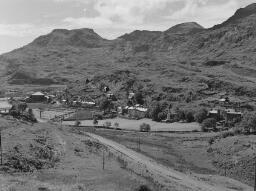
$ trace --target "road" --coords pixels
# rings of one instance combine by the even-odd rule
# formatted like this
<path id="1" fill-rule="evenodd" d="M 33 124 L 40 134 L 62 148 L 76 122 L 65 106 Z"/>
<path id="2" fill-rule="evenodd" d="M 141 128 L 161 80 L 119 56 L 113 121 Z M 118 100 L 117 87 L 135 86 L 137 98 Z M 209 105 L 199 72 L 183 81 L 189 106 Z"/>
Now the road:
<path id="1" fill-rule="evenodd" d="M 162 165 L 158 163 L 152 159 L 130 149 L 118 143 L 113 141 L 91 133 L 86 133 L 91 137 L 97 140 L 108 147 L 117 151 L 121 153 L 133 161 L 134 163 L 138 163 L 146 169 L 152 177 L 153 179 L 158 177 L 158 183 L 160 179 L 163 184 L 168 187 L 169 186 L 178 191 L 233 191 L 237 190 L 246 191 L 252 191 L 252 188 L 237 181 L 224 177 L 219 177 L 222 183 L 211 182 L 210 181 L 206 182 L 198 180 L 198 178 L 186 175 L 186 174 L 179 172 L 175 170 Z"/>

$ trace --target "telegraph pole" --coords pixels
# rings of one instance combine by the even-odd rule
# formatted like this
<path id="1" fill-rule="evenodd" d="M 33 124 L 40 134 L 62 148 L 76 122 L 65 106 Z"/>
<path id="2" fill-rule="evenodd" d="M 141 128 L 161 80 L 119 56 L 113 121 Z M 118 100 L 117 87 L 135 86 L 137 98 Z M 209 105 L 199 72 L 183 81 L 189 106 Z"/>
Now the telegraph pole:
<path id="1" fill-rule="evenodd" d="M 255 158 L 255 167 L 254 180 L 254 191 L 256 191 L 256 156 Z"/>
<path id="2" fill-rule="evenodd" d="M 103 149 L 103 154 L 102 167 L 103 171 L 105 168 L 105 154 Z"/>
<path id="3" fill-rule="evenodd" d="M 138 141 L 138 151 L 140 151 L 140 136 L 139 134 Z"/>
<path id="4" fill-rule="evenodd" d="M 3 158 L 2 145 L 2 130 L 0 130 L 0 145 L 1 159 L 1 167 L 3 164 Z"/>

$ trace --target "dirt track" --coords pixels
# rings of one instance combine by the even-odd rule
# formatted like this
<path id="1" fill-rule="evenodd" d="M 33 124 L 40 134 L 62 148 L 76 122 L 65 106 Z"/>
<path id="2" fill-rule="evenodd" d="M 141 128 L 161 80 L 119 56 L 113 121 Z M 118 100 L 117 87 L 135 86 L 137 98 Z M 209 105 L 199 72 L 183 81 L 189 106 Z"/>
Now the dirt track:
<path id="1" fill-rule="evenodd" d="M 252 188 L 237 181 L 224 177 L 214 176 L 210 176 L 211 178 L 205 176 L 206 181 L 200 181 L 200 176 L 189 176 L 159 164 L 153 160 L 126 147 L 120 144 L 102 137 L 91 133 L 87 133 L 88 135 L 104 144 L 109 147 L 121 153 L 127 157 L 127 158 L 131 159 L 140 166 L 146 168 L 146 172 L 150 175 L 152 179 L 156 180 L 168 188 L 170 185 L 173 189 L 182 191 L 185 190 L 198 191 L 196 190 L 209 191 L 230 191 L 235 190 L 252 191 Z M 137 169 L 132 169 L 135 170 Z"/>

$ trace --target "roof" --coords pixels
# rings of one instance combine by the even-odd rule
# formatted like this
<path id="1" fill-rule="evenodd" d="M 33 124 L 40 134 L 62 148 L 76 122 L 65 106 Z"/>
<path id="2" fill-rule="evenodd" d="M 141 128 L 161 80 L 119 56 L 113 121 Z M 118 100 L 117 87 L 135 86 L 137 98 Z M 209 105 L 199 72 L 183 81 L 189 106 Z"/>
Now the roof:
<path id="1" fill-rule="evenodd" d="M 0 101 L 0 109 L 11 109 L 12 107 L 12 105 L 6 101 Z"/>
<path id="2" fill-rule="evenodd" d="M 43 96 L 45 95 L 41 92 L 37 92 L 31 95 L 35 96 Z"/>
<path id="3" fill-rule="evenodd" d="M 224 110 L 229 114 L 240 115 L 244 114 L 242 112 L 238 112 L 233 109 L 228 109 Z"/>
<path id="4" fill-rule="evenodd" d="M 209 113 L 214 114 L 218 114 L 218 110 L 213 110 L 209 111 Z"/>
<path id="5" fill-rule="evenodd" d="M 146 108 L 140 107 L 127 107 L 129 108 L 125 107 L 129 110 L 136 110 L 141 112 L 145 112 L 149 109 Z"/>

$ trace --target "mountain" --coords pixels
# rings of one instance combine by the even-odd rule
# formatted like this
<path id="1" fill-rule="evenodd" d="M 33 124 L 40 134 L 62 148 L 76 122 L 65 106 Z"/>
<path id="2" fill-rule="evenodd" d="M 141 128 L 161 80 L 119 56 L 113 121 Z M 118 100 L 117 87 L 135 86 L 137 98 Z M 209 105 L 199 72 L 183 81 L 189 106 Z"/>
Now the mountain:
<path id="1" fill-rule="evenodd" d="M 195 22 L 187 22 L 189 23 L 184 23 L 176 25 L 172 27 L 166 31 L 165 32 L 165 33 L 172 34 L 187 34 L 194 33 L 204 30 L 204 28 L 202 26 Z"/>
<path id="2" fill-rule="evenodd" d="M 73 89 L 84 89 L 85 79 L 90 79 L 95 88 L 103 84 L 111 86 L 112 91 L 121 97 L 125 97 L 126 93 L 130 91 L 141 91 L 150 98 L 160 100 L 177 101 L 182 100 L 193 92 L 195 102 L 201 102 L 210 96 L 217 96 L 223 92 L 240 97 L 246 100 L 256 96 L 255 86 L 256 82 L 256 47 L 256 5 L 253 4 L 239 10 L 225 22 L 212 28 L 206 29 L 194 22 L 179 24 L 165 31 L 137 31 L 121 36 L 114 40 L 107 40 L 101 37 L 91 29 L 79 29 L 73 30 L 57 29 L 48 34 L 38 38 L 28 45 L 21 48 L 0 56 L 0 81 L 6 85 L 29 84 L 38 85 L 61 84 L 72 84 Z"/>
<path id="3" fill-rule="evenodd" d="M 93 48 L 102 46 L 107 43 L 107 40 L 106 40 L 101 37 L 91 29 L 78 29 L 74 30 L 58 29 L 54 29 L 50 34 L 37 38 L 31 45 L 35 46 L 39 46 L 43 47 L 48 46 L 65 46 L 84 47 Z"/>
<path id="4" fill-rule="evenodd" d="M 247 17 L 255 14 L 256 12 L 256 3 L 254 3 L 247 6 L 248 7 L 238 9 L 232 17 L 231 17 L 226 21 L 219 25 L 217 25 L 213 28 L 217 28 L 222 27 L 229 24 L 237 24 L 235 23 L 240 21 L 238 20 L 240 20 Z"/>

